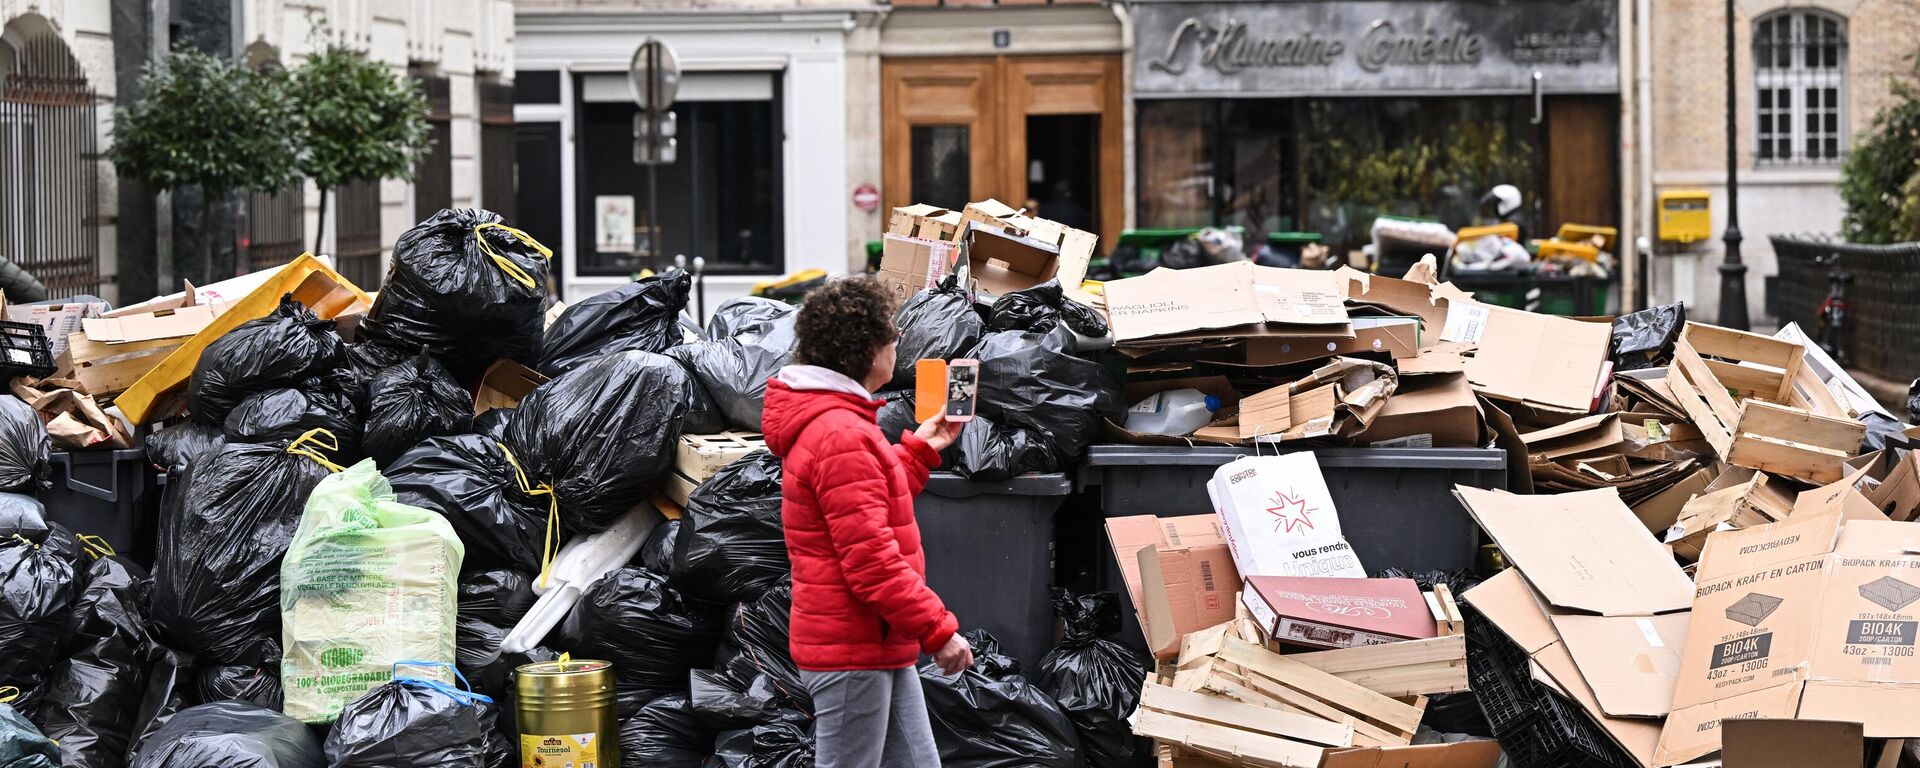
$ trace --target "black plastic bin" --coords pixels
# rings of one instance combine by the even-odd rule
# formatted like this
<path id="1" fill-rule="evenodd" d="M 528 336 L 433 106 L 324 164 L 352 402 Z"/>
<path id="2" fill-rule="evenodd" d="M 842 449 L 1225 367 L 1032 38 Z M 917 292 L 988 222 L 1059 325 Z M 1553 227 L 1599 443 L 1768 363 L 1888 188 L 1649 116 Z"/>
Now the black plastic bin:
<path id="1" fill-rule="evenodd" d="M 927 562 L 929 584 L 959 620 L 962 629 L 985 628 L 999 640 L 1004 651 L 1018 660 L 1026 672 L 1035 670 L 1042 656 L 1054 645 L 1054 617 L 1048 593 L 1052 573 L 1054 516 L 1073 488 L 1065 474 L 1029 475 L 1001 481 L 973 481 L 948 473 L 936 473 L 914 504 Z"/>
<path id="2" fill-rule="evenodd" d="M 144 449 L 90 451 L 56 451 L 50 454 L 52 468 L 51 487 L 39 494 L 49 517 L 78 534 L 89 534 L 101 537 L 119 553 L 143 564 L 150 564 L 153 556 L 153 513 L 157 506 L 156 477 L 159 473 L 146 458 Z"/>
<path id="3" fill-rule="evenodd" d="M 1480 541 L 1478 528 L 1451 492 L 1456 485 L 1484 488 L 1505 488 L 1507 454 L 1497 449 L 1457 448 L 1333 448 L 1313 450 L 1338 512 L 1341 529 L 1363 566 L 1372 571 L 1388 568 L 1456 571 L 1472 569 Z M 1102 511 L 1107 518 L 1150 514 L 1163 517 L 1208 514 L 1214 511 L 1205 485 L 1220 465 L 1256 453 L 1254 448 L 1099 445 L 1090 447 L 1080 468 L 1079 483 L 1084 488 L 1097 487 Z M 1125 586 L 1109 553 L 1099 587 L 1125 593 Z M 1135 613 L 1123 610 L 1124 637 L 1144 647 Z"/>

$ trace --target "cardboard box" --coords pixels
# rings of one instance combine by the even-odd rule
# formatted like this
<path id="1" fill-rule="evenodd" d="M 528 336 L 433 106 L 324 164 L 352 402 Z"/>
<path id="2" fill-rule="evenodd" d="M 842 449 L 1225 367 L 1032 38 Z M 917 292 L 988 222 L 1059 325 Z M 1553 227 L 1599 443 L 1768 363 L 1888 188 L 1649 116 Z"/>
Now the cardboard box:
<path id="1" fill-rule="evenodd" d="M 1234 594 L 1240 583 L 1216 516 L 1201 515 L 1160 518 L 1151 515 L 1112 518 L 1107 521 L 1108 537 L 1151 652 L 1160 659 L 1177 656 L 1183 636 L 1234 619 Z"/>
<path id="2" fill-rule="evenodd" d="M 1688 761 L 1721 748 L 1724 719 L 1758 717 L 1841 720 L 1861 723 L 1867 738 L 1920 737 L 1920 721 L 1910 715 L 1920 698 L 1920 656 L 1915 655 L 1916 628 L 1920 628 L 1920 554 L 1913 554 L 1920 539 L 1920 523 L 1845 519 L 1845 494 L 1816 492 L 1806 511 L 1782 522 L 1711 534 L 1697 570 L 1693 620 L 1684 649 L 1674 708 L 1661 738 L 1659 760 L 1663 766 Z"/>
<path id="3" fill-rule="evenodd" d="M 1207 487 L 1236 567 L 1242 578 L 1261 575 L 1347 577 L 1363 578 L 1367 575 L 1341 533 L 1338 516 L 1316 460 L 1310 451 L 1276 456 L 1262 456 L 1239 459 L 1217 469 Z"/>
<path id="4" fill-rule="evenodd" d="M 1696 495 L 1702 493 L 1713 479 L 1713 474 L 1707 469 L 1698 469 L 1662 491 L 1632 506 L 1633 512 L 1650 531 L 1657 536 L 1663 536 L 1677 521 L 1686 503 Z"/>
<path id="5" fill-rule="evenodd" d="M 1077 293 L 1093 257 L 1097 240 L 1097 235 L 1044 219 L 1028 216 L 997 201 L 991 199 L 969 204 L 963 212 L 956 239 L 971 278 L 982 288 L 998 295 L 1031 287 L 1056 277 L 1071 297 Z"/>
<path id="6" fill-rule="evenodd" d="M 883 238 L 883 251 L 880 269 L 875 278 L 898 301 L 903 301 L 921 290 L 932 287 L 954 269 L 955 247 L 948 242 L 889 234 Z"/>
<path id="7" fill-rule="evenodd" d="M 110 307 L 104 302 L 69 302 L 69 303 L 9 305 L 4 309 L 8 321 L 38 325 L 46 331 L 51 352 L 56 358 L 66 352 L 68 335 L 80 330 L 83 319 L 98 317 Z"/>
<path id="8" fill-rule="evenodd" d="M 1354 437 L 1356 442 L 1374 447 L 1484 447 L 1481 410 L 1464 373 L 1447 374 L 1401 377 L 1395 392 L 1373 416 L 1370 424 Z"/>
<path id="9" fill-rule="evenodd" d="M 1237 366 L 1263 367 L 1294 364 L 1337 355 L 1384 354 L 1396 360 L 1413 358 L 1418 355 L 1422 338 L 1420 317 L 1376 316 L 1372 317 L 1353 317 L 1350 322 L 1354 337 L 1347 339 L 1301 339 L 1286 337 L 1262 337 L 1247 339 L 1241 346 L 1242 353 L 1235 359 L 1206 359 Z"/>
<path id="10" fill-rule="evenodd" d="M 893 208 L 889 218 L 887 234 L 945 242 L 955 242 L 961 219 L 961 213 L 925 204 Z"/>
<path id="11" fill-rule="evenodd" d="M 1464 594 L 1465 599 L 1496 628 L 1527 653 L 1543 682 L 1560 691 L 1583 708 L 1612 740 L 1642 768 L 1652 768 L 1662 726 L 1658 720 L 1609 716 L 1554 625 L 1552 611 L 1517 569 L 1506 569 Z M 1672 679 L 1652 681 L 1650 688 L 1672 691 Z M 1640 678 L 1644 686 L 1650 681 L 1646 678 Z"/>
<path id="12" fill-rule="evenodd" d="M 513 408 L 537 387 L 550 379 L 512 360 L 502 359 L 490 366 L 484 374 L 474 399 L 475 416 L 497 408 Z"/>
<path id="13" fill-rule="evenodd" d="M 1909 451 L 1899 462 L 1867 495 L 1868 501 L 1890 518 L 1902 521 L 1911 521 L 1920 515 L 1920 452 Z"/>
<path id="14" fill-rule="evenodd" d="M 1524 497 L 1502 491 L 1457 487 L 1455 492 L 1471 514 L 1517 568 L 1553 605 L 1608 616 L 1642 616 L 1687 609 L 1692 603 L 1693 585 L 1664 547 L 1654 540 L 1612 489 Z"/>
<path id="15" fill-rule="evenodd" d="M 1317 649 L 1350 648 L 1434 637 L 1436 625 L 1417 584 L 1410 579 L 1341 578 L 1248 576 L 1242 594 L 1246 608 L 1268 637 L 1279 643 Z"/>
<path id="16" fill-rule="evenodd" d="M 1418 282 L 1365 273 L 1348 267 L 1343 267 L 1336 273 L 1350 282 L 1347 291 L 1349 303 L 1382 307 L 1396 314 L 1420 317 L 1422 325 L 1422 347 L 1440 343 L 1446 320 L 1450 299 L 1436 293 L 1433 286 Z"/>
<path id="17" fill-rule="evenodd" d="M 1811 766 L 1861 766 L 1865 760 L 1866 744 L 1861 723 L 1840 721 L 1757 718 L 1726 720 L 1723 724 L 1725 735 L 1721 765 L 1725 768 L 1807 768 Z"/>
<path id="18" fill-rule="evenodd" d="M 1492 398 L 1549 410 L 1583 414 L 1590 411 L 1607 372 L 1611 333 L 1609 324 L 1580 321 L 1469 302 L 1451 302 L 1441 340 L 1477 343 L 1478 351 L 1466 366 L 1469 379 L 1480 393 Z"/>
<path id="19" fill-rule="evenodd" d="M 215 305 L 193 305 L 136 314 L 82 319 L 81 324 L 87 337 L 92 341 L 110 344 L 147 341 L 191 336 L 212 323 L 215 318 L 225 310 L 225 304 Z"/>
<path id="20" fill-rule="evenodd" d="M 1268 335 L 1326 339 L 1348 339 L 1354 337 L 1344 305 L 1345 282 L 1332 272 L 1262 267 L 1244 261 L 1186 270 L 1159 268 L 1143 276 L 1106 282 L 1104 292 L 1110 322 L 1116 344 L 1153 339 L 1157 343 L 1178 343 L 1191 340 Z"/>
<path id="21" fill-rule="evenodd" d="M 1449 743 L 1365 748 L 1327 751 L 1319 768 L 1495 768 L 1502 754 L 1498 742 L 1489 740 L 1476 740 Z"/>

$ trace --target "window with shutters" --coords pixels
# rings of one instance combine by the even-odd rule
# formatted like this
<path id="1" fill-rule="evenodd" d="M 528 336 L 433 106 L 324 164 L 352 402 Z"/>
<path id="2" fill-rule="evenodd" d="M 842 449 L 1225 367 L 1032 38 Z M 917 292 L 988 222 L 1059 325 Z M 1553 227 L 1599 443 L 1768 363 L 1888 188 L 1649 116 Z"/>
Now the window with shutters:
<path id="1" fill-rule="evenodd" d="M 1792 8 L 1768 14 L 1756 21 L 1754 31 L 1756 160 L 1761 164 L 1837 163 L 1847 148 L 1846 97 L 1846 27 L 1844 19 L 1827 12 L 1805 8 Z"/>

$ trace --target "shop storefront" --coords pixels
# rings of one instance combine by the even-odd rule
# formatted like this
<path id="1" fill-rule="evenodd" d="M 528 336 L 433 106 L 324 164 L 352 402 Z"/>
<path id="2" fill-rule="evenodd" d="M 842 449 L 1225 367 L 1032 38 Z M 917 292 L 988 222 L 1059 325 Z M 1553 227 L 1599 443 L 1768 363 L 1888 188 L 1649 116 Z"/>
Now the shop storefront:
<path id="1" fill-rule="evenodd" d="M 1522 223 L 1529 236 L 1546 236 L 1563 221 L 1611 225 L 1619 219 L 1617 5 L 1609 0 L 1393 0 L 1274 2 L 1196 2 L 1141 0 L 1133 4 L 1137 227 L 1243 226 L 1250 232 L 1316 231 L 1340 251 L 1363 245 L 1375 216 L 1389 214 L 1433 217 L 1455 227 L 1474 223 L 1481 197 L 1496 184 L 1513 184 L 1524 193 Z"/>
<path id="2" fill-rule="evenodd" d="M 570 302 L 627 283 L 642 269 L 662 269 L 679 256 L 704 259 L 707 309 L 772 277 L 813 268 L 845 272 L 848 232 L 846 35 L 854 18 L 850 11 L 705 13 L 626 10 L 598 12 L 522 8 L 517 17 L 516 68 L 522 77 L 514 99 L 521 178 L 517 218 L 555 247 L 561 296 Z M 675 48 L 682 70 L 675 105 L 677 158 L 656 169 L 657 208 L 650 204 L 647 168 L 634 160 L 634 121 L 637 111 L 625 74 L 634 48 L 649 35 L 662 39 Z M 653 211 L 658 210 L 658 243 L 653 238 Z"/>

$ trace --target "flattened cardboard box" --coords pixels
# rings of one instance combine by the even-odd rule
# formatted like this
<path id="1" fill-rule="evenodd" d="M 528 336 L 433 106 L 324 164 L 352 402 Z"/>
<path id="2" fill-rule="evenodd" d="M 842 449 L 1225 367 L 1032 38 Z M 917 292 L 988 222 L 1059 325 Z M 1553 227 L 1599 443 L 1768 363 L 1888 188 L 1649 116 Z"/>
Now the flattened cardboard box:
<path id="1" fill-rule="evenodd" d="M 1422 336 L 1419 317 L 1355 317 L 1350 321 L 1354 336 L 1349 339 L 1302 339 L 1286 337 L 1262 337 L 1246 339 L 1238 359 L 1213 359 L 1232 356 L 1211 355 L 1204 359 L 1231 365 L 1257 367 L 1287 365 L 1338 355 L 1385 354 L 1396 360 L 1414 358 L 1418 353 Z"/>
<path id="2" fill-rule="evenodd" d="M 1477 391 L 1492 398 L 1564 412 L 1589 413 L 1608 366 L 1607 354 L 1612 336 L 1609 324 L 1586 322 L 1463 301 L 1451 302 L 1442 340 L 1476 342 L 1478 353 L 1467 363 L 1467 372 Z"/>
<path id="3" fill-rule="evenodd" d="M 1684 650 L 1674 710 L 1663 732 L 1658 758 L 1661 765 L 1680 764 L 1721 748 L 1721 722 L 1727 718 L 1770 717 L 1859 721 L 1867 738 L 1920 737 L 1920 718 L 1912 717 L 1912 706 L 1920 702 L 1920 656 L 1916 656 L 1916 635 L 1920 635 L 1920 557 L 1920 523 L 1846 519 L 1842 506 L 1830 506 L 1825 514 L 1795 514 L 1784 522 L 1710 534 L 1698 569 L 1694 618 Z"/>
<path id="4" fill-rule="evenodd" d="M 1663 546 L 1654 540 L 1612 489 L 1530 496 L 1458 486 L 1454 493 L 1507 557 L 1553 605 L 1608 616 L 1644 616 L 1687 609 L 1692 603 L 1693 585 Z"/>
<path id="5" fill-rule="evenodd" d="M 1251 615 L 1272 640 L 1285 644 L 1318 649 L 1347 648 L 1434 637 L 1436 624 L 1416 583 L 1409 579 L 1339 578 L 1248 576 L 1241 597 Z"/>
<path id="6" fill-rule="evenodd" d="M 1309 335 L 1321 338 L 1351 338 L 1353 334 L 1344 305 L 1344 283 L 1332 272 L 1262 267 L 1244 261 L 1185 270 L 1159 268 L 1143 276 L 1106 282 L 1104 291 L 1109 318 L 1117 344 L 1161 337 L 1165 343 L 1189 339 L 1263 335 Z"/>
<path id="7" fill-rule="evenodd" d="M 1323 757 L 1320 768 L 1495 768 L 1502 754 L 1497 741 L 1476 740 L 1450 743 L 1352 749 L 1346 750 L 1329 750 Z"/>

